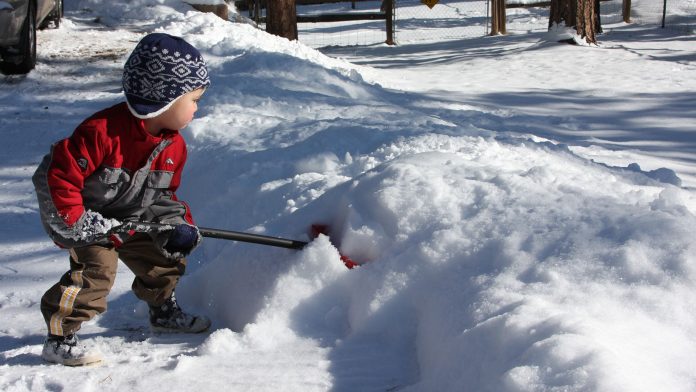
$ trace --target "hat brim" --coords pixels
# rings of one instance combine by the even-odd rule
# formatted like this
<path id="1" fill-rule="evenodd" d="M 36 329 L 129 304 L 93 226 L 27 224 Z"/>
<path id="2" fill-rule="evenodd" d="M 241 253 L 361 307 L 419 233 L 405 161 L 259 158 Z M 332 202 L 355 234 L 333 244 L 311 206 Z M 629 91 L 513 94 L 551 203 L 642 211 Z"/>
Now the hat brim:
<path id="1" fill-rule="evenodd" d="M 177 100 L 181 97 L 181 96 L 169 102 L 157 102 L 126 94 L 126 98 L 129 109 L 134 116 L 141 119 L 146 119 L 156 117 L 164 112 Z"/>

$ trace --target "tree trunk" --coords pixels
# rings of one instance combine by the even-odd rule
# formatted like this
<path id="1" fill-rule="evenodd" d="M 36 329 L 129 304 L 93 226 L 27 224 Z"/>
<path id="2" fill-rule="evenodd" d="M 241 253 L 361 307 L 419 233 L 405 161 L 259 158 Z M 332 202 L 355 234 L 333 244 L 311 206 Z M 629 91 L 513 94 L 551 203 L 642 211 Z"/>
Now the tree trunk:
<path id="1" fill-rule="evenodd" d="M 298 36 L 296 15 L 295 0 L 268 0 L 267 5 L 266 31 L 271 34 L 284 37 L 290 40 L 297 40 Z"/>
<path id="2" fill-rule="evenodd" d="M 491 5 L 491 18 L 492 22 L 491 27 L 491 31 L 490 35 L 506 34 L 506 15 L 505 0 L 492 0 Z"/>
<path id="3" fill-rule="evenodd" d="M 551 0 L 549 23 L 549 28 L 553 27 L 554 24 L 561 25 L 568 27 L 575 27 L 577 4 L 577 0 Z"/>
<path id="4" fill-rule="evenodd" d="M 596 44 L 596 37 L 598 21 L 598 10 L 595 6 L 595 4 L 599 3 L 594 0 L 577 0 L 577 9 L 576 32 L 580 37 L 585 39 L 587 43 Z"/>
<path id="5" fill-rule="evenodd" d="M 622 7 L 622 11 L 623 21 L 626 23 L 631 23 L 631 0 L 623 0 Z"/>
<path id="6" fill-rule="evenodd" d="M 213 13 L 219 17 L 224 20 L 228 20 L 229 16 L 227 4 L 215 4 L 211 5 L 207 4 L 201 4 L 189 3 L 193 8 L 201 12 Z"/>
<path id="7" fill-rule="evenodd" d="M 575 29 L 576 33 L 588 43 L 592 44 L 596 44 L 596 34 L 601 31 L 599 16 L 599 1 L 595 0 L 551 0 L 551 5 L 549 21 L 549 30 L 556 24 Z"/>

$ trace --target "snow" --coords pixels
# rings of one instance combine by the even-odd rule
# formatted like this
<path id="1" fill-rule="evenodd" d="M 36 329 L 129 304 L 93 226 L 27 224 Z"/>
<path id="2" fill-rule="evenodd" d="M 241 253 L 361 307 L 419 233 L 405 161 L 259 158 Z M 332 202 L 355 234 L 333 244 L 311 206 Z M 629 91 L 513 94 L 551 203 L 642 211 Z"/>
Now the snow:
<path id="1" fill-rule="evenodd" d="M 2 77 L 0 92 L 0 129 L 4 137 L 0 158 L 0 389 L 4 391 L 82 390 L 425 391 L 693 391 L 696 387 L 696 220 L 695 113 L 696 69 L 693 36 L 647 26 L 607 25 L 597 48 L 559 44 L 542 32 L 424 44 L 316 49 L 268 35 L 247 24 L 227 23 L 211 14 L 202 14 L 177 1 L 138 0 L 122 4 L 88 0 L 65 2 L 66 18 L 59 29 L 39 32 L 39 64 L 27 77 Z M 130 293 L 131 273 L 121 265 L 106 313 L 83 325 L 80 338 L 102 350 L 107 360 L 102 366 L 72 369 L 44 363 L 39 356 L 45 329 L 39 309 L 40 297 L 68 268 L 67 253 L 55 247 L 41 229 L 30 177 L 51 143 L 68 135 L 85 116 L 121 100 L 121 66 L 139 38 L 149 30 L 181 35 L 201 50 L 210 65 L 212 81 L 194 121 L 183 132 L 189 146 L 189 159 L 178 197 L 189 202 L 199 225 L 306 240 L 311 223 L 330 224 L 332 237 L 320 236 L 300 251 L 208 239 L 189 257 L 189 269 L 176 294 L 183 307 L 214 319 L 211 333 L 199 335 L 152 335 L 147 329 L 147 308 Z M 364 265 L 348 271 L 339 260 L 342 253 Z"/>

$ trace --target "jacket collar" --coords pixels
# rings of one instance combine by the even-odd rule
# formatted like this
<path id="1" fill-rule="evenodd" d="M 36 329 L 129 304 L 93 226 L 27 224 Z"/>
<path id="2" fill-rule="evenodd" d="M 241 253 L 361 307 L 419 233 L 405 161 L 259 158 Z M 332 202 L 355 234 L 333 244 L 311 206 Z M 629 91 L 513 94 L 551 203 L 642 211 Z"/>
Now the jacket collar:
<path id="1" fill-rule="evenodd" d="M 174 137 L 179 134 L 179 130 L 172 130 L 166 129 L 162 130 L 158 136 L 154 136 L 147 131 L 145 127 L 144 120 L 137 118 L 133 116 L 133 119 L 136 125 L 136 132 L 138 140 L 143 141 L 149 140 L 154 143 L 158 143 L 165 139 L 170 139 Z"/>

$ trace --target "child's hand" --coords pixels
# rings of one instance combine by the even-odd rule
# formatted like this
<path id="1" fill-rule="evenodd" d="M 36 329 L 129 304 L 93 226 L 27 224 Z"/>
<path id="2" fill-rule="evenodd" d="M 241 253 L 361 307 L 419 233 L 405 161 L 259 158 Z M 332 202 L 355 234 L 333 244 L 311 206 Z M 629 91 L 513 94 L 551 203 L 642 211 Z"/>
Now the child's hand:
<path id="1" fill-rule="evenodd" d="M 98 212 L 89 210 L 85 210 L 83 215 L 74 228 L 79 239 L 88 243 L 96 241 L 106 236 L 109 232 L 111 228 L 120 224 L 121 223 L 114 219 L 107 219 Z"/>
<path id="2" fill-rule="evenodd" d="M 177 256 L 184 257 L 190 253 L 201 242 L 201 236 L 197 227 L 192 225 L 184 224 L 178 224 L 171 230 L 163 249 L 173 256 Z"/>

